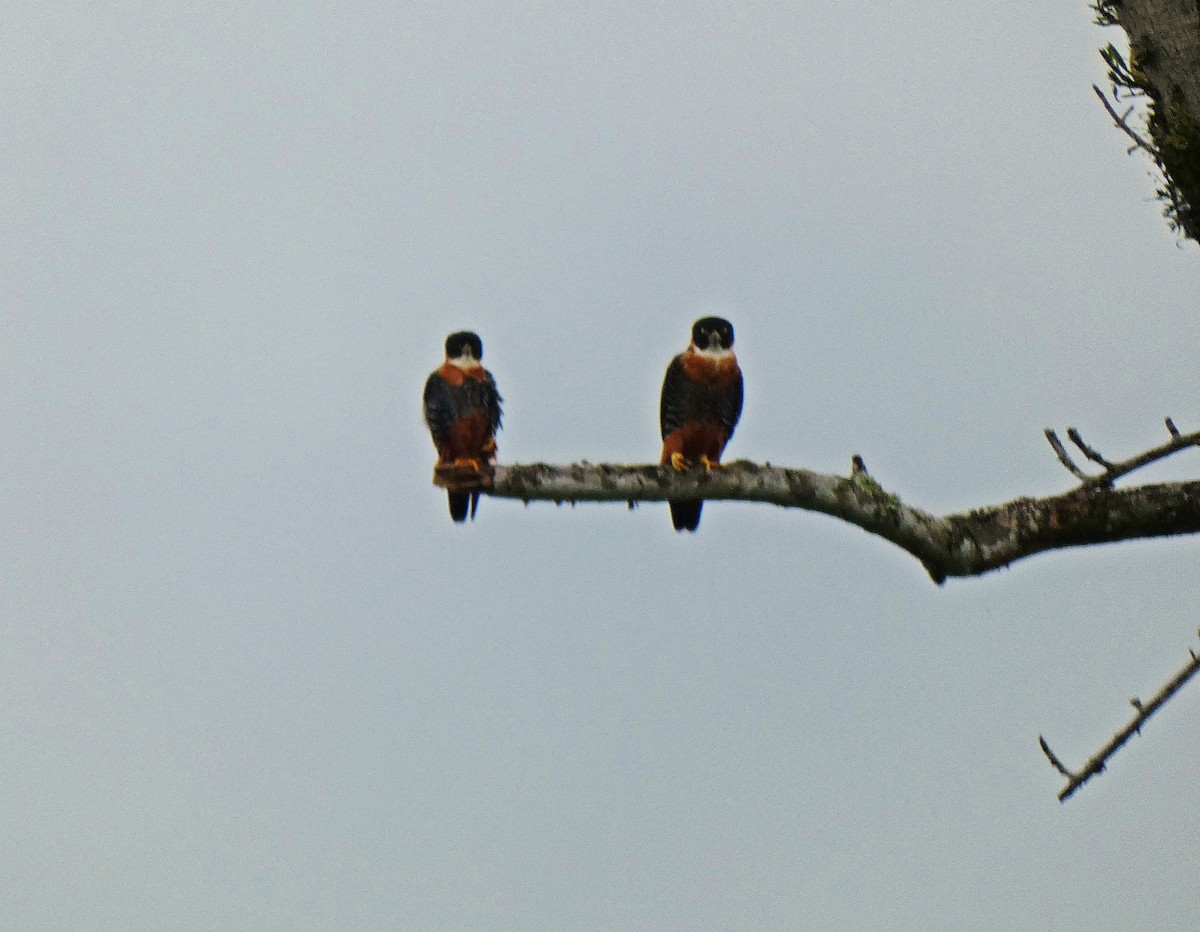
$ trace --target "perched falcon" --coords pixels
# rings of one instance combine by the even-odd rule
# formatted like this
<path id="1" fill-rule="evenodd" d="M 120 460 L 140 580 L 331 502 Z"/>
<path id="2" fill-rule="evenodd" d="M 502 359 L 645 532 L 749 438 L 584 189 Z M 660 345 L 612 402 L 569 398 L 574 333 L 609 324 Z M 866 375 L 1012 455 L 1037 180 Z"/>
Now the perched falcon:
<path id="1" fill-rule="evenodd" d="M 501 426 L 501 401 L 493 377 L 481 364 L 482 346 L 480 338 L 474 332 L 460 331 L 448 336 L 445 343 L 445 362 L 429 376 L 424 389 L 424 415 L 438 453 L 437 470 L 458 467 L 489 476 L 496 452 L 495 433 Z M 461 522 L 474 517 L 480 493 L 448 491 L 449 509 L 453 521 Z"/>
<path id="2" fill-rule="evenodd" d="M 734 336 L 732 325 L 722 318 L 706 317 L 694 322 L 690 346 L 671 361 L 666 372 L 660 401 L 660 424 L 663 446 L 660 463 L 682 471 L 699 461 L 707 470 L 715 467 L 739 420 L 743 402 L 743 378 L 733 350 Z M 676 530 L 696 531 L 699 523 L 703 502 L 697 501 L 669 501 L 673 525 Z"/>

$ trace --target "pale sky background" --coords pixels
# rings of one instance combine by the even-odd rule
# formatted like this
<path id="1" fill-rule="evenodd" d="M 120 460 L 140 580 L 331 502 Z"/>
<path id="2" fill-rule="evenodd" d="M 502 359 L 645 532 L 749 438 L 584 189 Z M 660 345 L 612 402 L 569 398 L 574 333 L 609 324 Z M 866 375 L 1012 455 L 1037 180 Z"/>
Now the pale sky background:
<path id="1" fill-rule="evenodd" d="M 1069 488 L 1041 429 L 1074 426 L 1114 458 L 1159 442 L 1168 413 L 1185 431 L 1200 427 L 1195 365 L 1200 252 L 1166 230 L 1144 157 L 1132 156 L 1089 88 L 1105 74 L 1096 48 L 1124 35 L 1094 26 L 1087 4 L 703 3 L 0 3 L 2 181 L 0 487 L 0 928 L 18 930 L 1191 930 L 1196 929 L 1200 687 L 1191 686 L 1070 803 L 1035 742 L 1040 731 L 1070 765 L 1083 762 L 1196 647 L 1198 540 L 1136 543 L 1040 556 L 984 578 L 934 586 L 908 555 L 833 519 L 755 504 L 709 503 L 697 536 L 674 535 L 665 506 L 558 508 L 484 499 L 474 526 L 451 525 L 420 412 L 420 390 L 449 330 L 476 328 L 506 401 L 503 461 L 654 461 L 661 375 L 698 315 L 720 312 L 736 324 L 747 406 L 727 455 L 843 473 L 857 451 L 881 484 L 938 513 Z M 1196 477 L 1199 458 L 1183 455 L 1141 478 Z"/>

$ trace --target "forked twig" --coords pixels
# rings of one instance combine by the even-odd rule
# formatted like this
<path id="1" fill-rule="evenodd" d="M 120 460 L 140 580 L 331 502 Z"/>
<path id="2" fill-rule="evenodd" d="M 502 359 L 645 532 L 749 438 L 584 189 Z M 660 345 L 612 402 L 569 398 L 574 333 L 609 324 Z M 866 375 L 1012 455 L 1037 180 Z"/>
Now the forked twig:
<path id="1" fill-rule="evenodd" d="M 1089 475 L 1079 468 L 1071 458 L 1055 431 L 1047 427 L 1045 434 L 1058 459 L 1066 469 L 1079 479 L 1085 487 L 1111 487 L 1116 480 L 1136 470 L 1189 447 L 1200 446 L 1200 431 L 1184 434 L 1179 432 L 1170 417 L 1164 419 L 1170 438 L 1167 442 L 1123 461 L 1111 462 L 1083 440 L 1079 430 L 1068 427 L 1067 436 L 1088 460 L 1102 467 L 1104 471 L 1095 475 Z"/>

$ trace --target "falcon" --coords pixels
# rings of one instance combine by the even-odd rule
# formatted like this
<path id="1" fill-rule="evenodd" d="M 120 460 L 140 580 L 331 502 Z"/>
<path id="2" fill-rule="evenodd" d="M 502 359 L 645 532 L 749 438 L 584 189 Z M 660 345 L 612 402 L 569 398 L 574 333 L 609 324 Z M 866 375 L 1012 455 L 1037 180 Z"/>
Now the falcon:
<path id="1" fill-rule="evenodd" d="M 468 330 L 449 334 L 445 342 L 445 362 L 429 376 L 424 389 L 424 416 L 438 454 L 435 478 L 449 479 L 448 499 L 450 515 L 455 522 L 464 522 L 469 515 L 474 519 L 480 493 L 476 491 L 455 491 L 452 485 L 456 476 L 461 483 L 462 476 L 490 480 L 496 452 L 495 432 L 501 427 L 501 399 L 491 373 L 482 367 L 482 344 L 478 335 Z"/>
<path id="2" fill-rule="evenodd" d="M 666 371 L 660 402 L 660 425 L 663 444 L 660 465 L 670 464 L 676 471 L 685 471 L 698 462 L 707 470 L 718 467 L 720 457 L 738 422 L 743 404 L 743 378 L 733 350 L 734 336 L 732 325 L 722 318 L 704 317 L 693 324 L 689 348 L 673 358 Z M 703 501 L 669 501 L 673 525 L 676 531 L 695 531 L 699 524 Z"/>

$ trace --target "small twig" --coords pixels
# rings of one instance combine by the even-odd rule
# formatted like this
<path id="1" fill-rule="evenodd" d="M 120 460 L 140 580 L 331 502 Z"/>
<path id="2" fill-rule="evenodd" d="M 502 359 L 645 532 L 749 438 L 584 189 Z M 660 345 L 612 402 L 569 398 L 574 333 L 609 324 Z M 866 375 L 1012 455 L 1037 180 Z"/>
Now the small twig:
<path id="1" fill-rule="evenodd" d="M 1136 733 L 1140 735 L 1140 729 L 1152 715 L 1176 693 L 1188 680 L 1200 670 L 1200 656 L 1190 649 L 1191 660 L 1153 698 L 1146 702 L 1136 699 L 1129 700 L 1138 714 L 1103 747 L 1087 761 L 1078 772 L 1070 772 L 1053 753 L 1043 738 L 1039 736 L 1041 747 L 1055 769 L 1068 778 L 1068 783 L 1058 795 L 1059 801 L 1064 801 L 1093 776 L 1102 772 L 1109 758 Z"/>
<path id="2" fill-rule="evenodd" d="M 1042 751 L 1056 770 L 1069 779 L 1074 779 L 1075 775 L 1066 768 L 1052 751 L 1043 736 L 1039 735 L 1038 738 Z"/>
<path id="3" fill-rule="evenodd" d="M 1146 141 L 1128 125 L 1127 120 L 1133 108 L 1131 107 L 1123 116 L 1118 114 L 1109 102 L 1106 95 L 1097 85 L 1093 84 L 1093 89 L 1116 125 L 1126 133 L 1135 145 L 1129 149 L 1130 154 L 1135 148 L 1140 148 L 1147 152 L 1157 163 L 1159 155 L 1156 149 Z"/>
<path id="4" fill-rule="evenodd" d="M 1180 434 L 1171 417 L 1165 417 L 1165 424 L 1168 431 L 1173 438 L 1179 438 Z"/>
<path id="5" fill-rule="evenodd" d="M 1112 470 L 1112 464 L 1108 461 L 1093 448 L 1083 441 L 1078 430 L 1074 428 L 1068 428 L 1067 435 L 1074 445 L 1091 461 L 1096 463 L 1101 466 L 1106 470 Z"/>
<path id="6" fill-rule="evenodd" d="M 1089 481 L 1092 477 L 1080 470 L 1070 457 L 1054 430 L 1046 428 L 1044 433 L 1061 464 L 1076 477 L 1085 482 Z"/>

